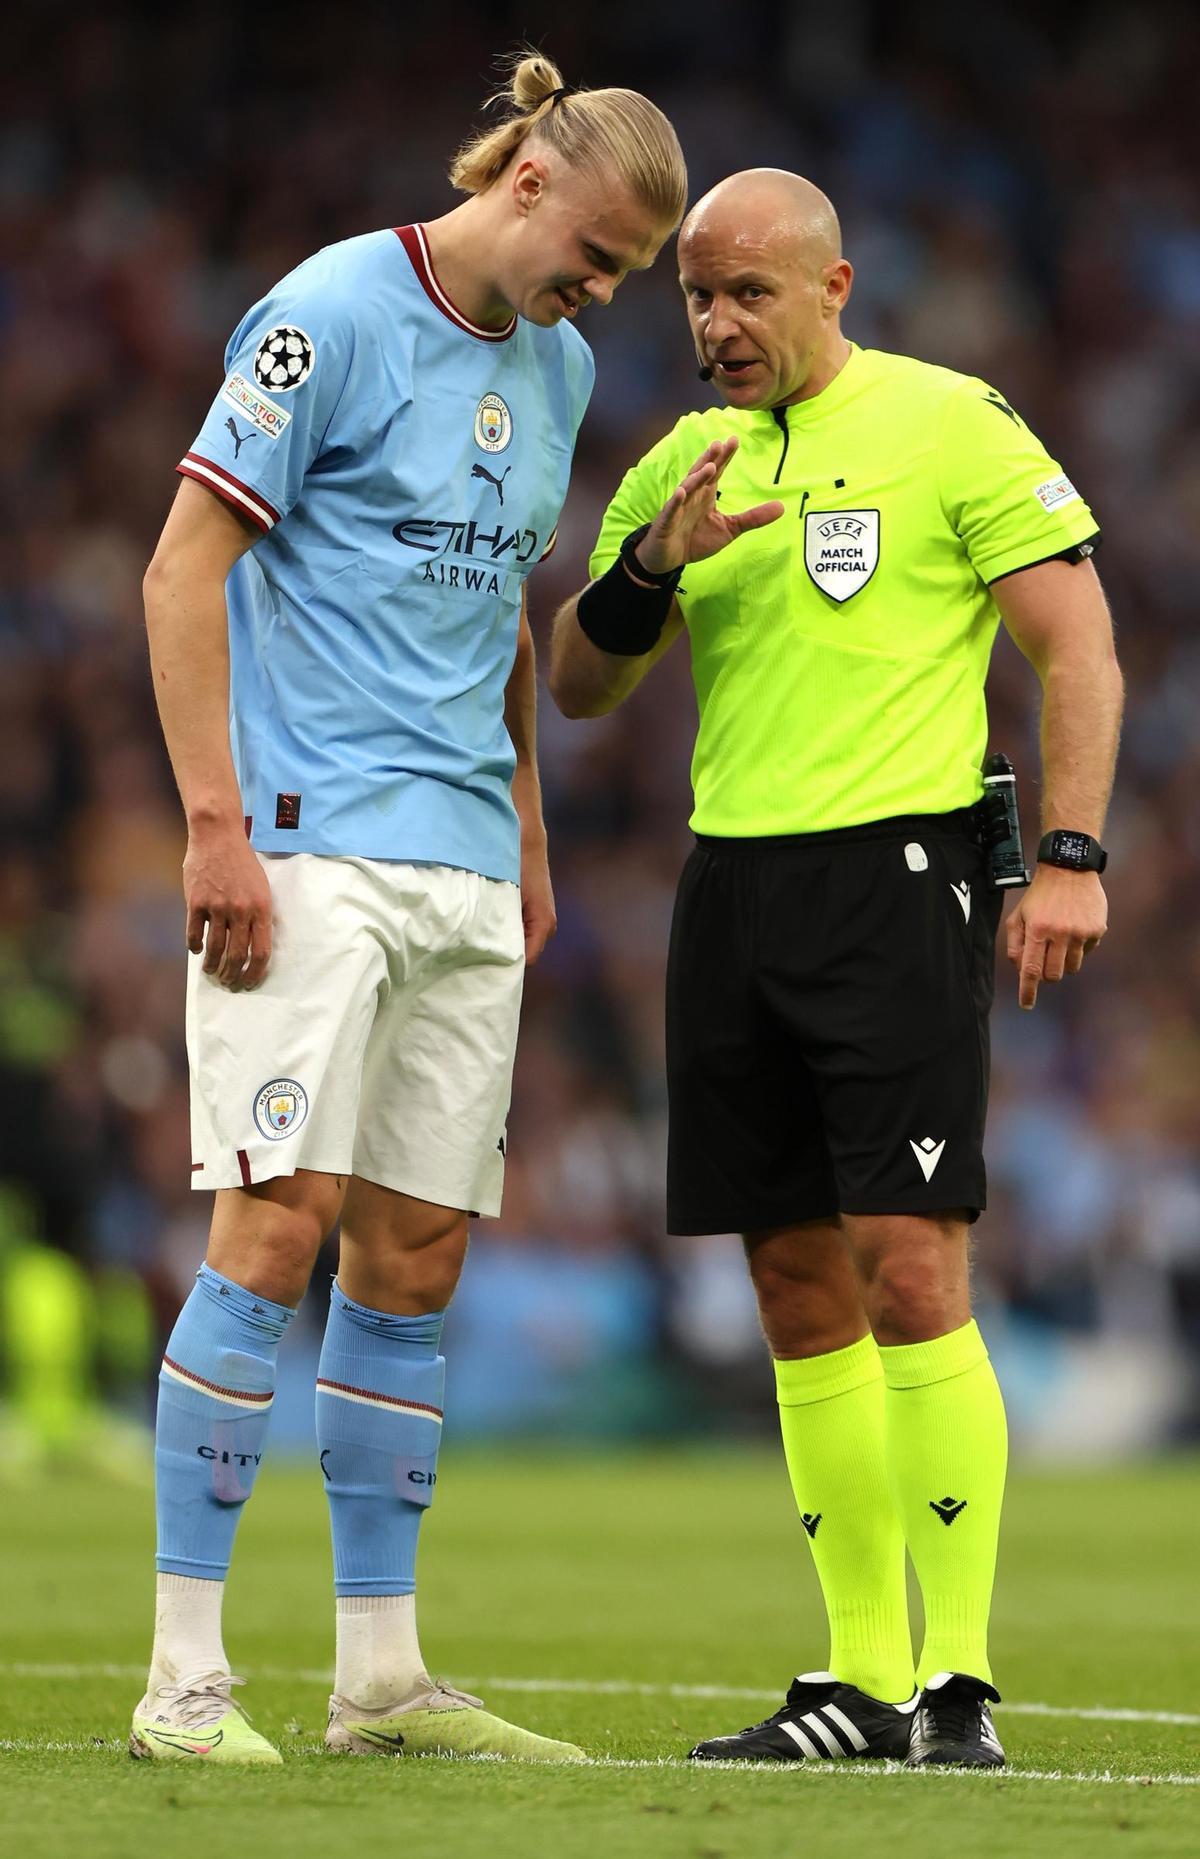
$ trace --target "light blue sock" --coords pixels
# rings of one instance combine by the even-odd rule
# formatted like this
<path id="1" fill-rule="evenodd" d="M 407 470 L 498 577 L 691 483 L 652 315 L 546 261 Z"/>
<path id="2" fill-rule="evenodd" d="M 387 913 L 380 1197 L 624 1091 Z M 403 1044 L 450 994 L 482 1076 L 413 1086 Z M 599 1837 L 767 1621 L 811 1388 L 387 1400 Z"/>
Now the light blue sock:
<path id="1" fill-rule="evenodd" d="M 335 1280 L 318 1373 L 316 1410 L 318 1443 L 330 1508 L 336 1596 L 411 1594 L 415 1588 L 415 1561 L 420 1520 L 432 1497 L 441 1429 L 445 1364 L 438 1347 L 445 1311 L 412 1318 L 377 1312 L 348 1300 Z"/>
<path id="2" fill-rule="evenodd" d="M 159 1572 L 209 1580 L 225 1580 L 241 1508 L 252 1490 L 263 1451 L 274 1390 L 277 1347 L 295 1311 L 261 1298 L 204 1265 L 171 1333 L 160 1372 L 155 1455 Z"/>

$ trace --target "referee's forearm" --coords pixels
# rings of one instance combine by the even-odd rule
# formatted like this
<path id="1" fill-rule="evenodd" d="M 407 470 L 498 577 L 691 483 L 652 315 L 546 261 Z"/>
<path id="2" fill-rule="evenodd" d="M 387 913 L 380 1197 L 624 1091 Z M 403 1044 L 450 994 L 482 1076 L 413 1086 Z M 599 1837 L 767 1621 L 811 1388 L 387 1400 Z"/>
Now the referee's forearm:
<path id="1" fill-rule="evenodd" d="M 676 631 L 665 632 L 656 649 L 640 657 L 609 654 L 592 643 L 578 624 L 576 595 L 564 603 L 557 613 L 554 624 L 548 685 L 552 697 L 561 714 L 570 719 L 594 718 L 610 713 L 634 690 Z"/>
<path id="2" fill-rule="evenodd" d="M 1042 829 L 1078 830 L 1101 838 L 1114 776 L 1124 698 L 1124 682 L 1115 657 L 1082 650 L 1054 656 L 1043 677 L 1041 736 L 1043 784 Z"/>

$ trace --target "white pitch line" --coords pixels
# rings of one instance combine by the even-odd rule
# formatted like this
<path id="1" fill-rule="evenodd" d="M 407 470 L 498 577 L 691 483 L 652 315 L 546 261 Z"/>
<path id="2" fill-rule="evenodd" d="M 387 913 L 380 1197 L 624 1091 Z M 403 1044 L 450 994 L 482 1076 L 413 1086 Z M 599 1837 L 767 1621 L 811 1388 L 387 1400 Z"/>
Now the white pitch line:
<path id="1" fill-rule="evenodd" d="M 778 1699 L 779 1691 L 711 1685 L 662 1684 L 635 1681 L 534 1678 L 465 1675 L 460 1682 L 469 1686 L 529 1694 L 619 1696 L 726 1701 L 767 1702 Z M 1148 1723 L 1193 1727 L 1200 1726 L 1200 1714 L 1100 1706 L 1090 1707 L 1057 1705 L 1041 1702 L 1002 1703 L 1002 1714 L 1069 1718 L 1086 1721 Z M 16 1677 L 72 1679 L 95 1676 L 124 1679 L 145 1677 L 146 1665 L 0 1662 L 0 1672 Z M 329 1668 L 256 1667 L 255 1676 L 268 1682 L 295 1682 L 325 1685 L 333 1681 Z"/>
<path id="2" fill-rule="evenodd" d="M 890 1761 L 818 1760 L 795 1763 L 724 1761 L 692 1762 L 686 1758 L 630 1759 L 599 1757 L 580 1764 L 562 1766 L 628 1770 L 715 1770 L 728 1773 L 778 1774 L 781 1770 L 812 1778 L 815 1774 L 849 1776 L 862 1780 L 899 1775 L 920 1777 L 926 1780 L 967 1780 L 986 1787 L 988 1777 L 1043 1782 L 1143 1786 L 1165 1784 L 1185 1786 L 1200 1786 L 1200 1775 L 1188 1775 L 1175 1772 L 1154 1776 L 1147 1774 L 1126 1774 L 1109 1770 L 1084 1772 L 1046 1771 L 1009 1766 L 989 1770 L 954 1768 L 910 1770 L 902 1763 Z"/>
<path id="3" fill-rule="evenodd" d="M 1063 1707 L 1036 1702 L 1026 1703 L 1019 1702 L 1011 1704 L 1002 1703 L 998 1708 L 1002 1711 L 1020 1715 L 1037 1716 L 1066 1716 L 1082 1720 L 1114 1722 L 1152 1723 L 1185 1726 L 1200 1726 L 1200 1715 L 1185 1713 L 1102 1707 Z"/>
<path id="4" fill-rule="evenodd" d="M 99 1750 L 114 1751 L 127 1745 L 114 1739 L 64 1740 L 44 1740 L 18 1738 L 14 1739 L 0 1739 L 0 1751 L 16 1753 L 79 1753 Z"/>
<path id="5" fill-rule="evenodd" d="M 861 1781 L 898 1776 L 913 1777 L 917 1786 L 949 1780 L 987 1786 L 992 1781 L 1014 1780 L 1075 1785 L 1200 1786 L 1200 1776 L 1171 1772 L 1157 1775 L 1099 1771 L 1046 1771 L 1008 1766 L 998 1770 L 940 1769 L 909 1770 L 900 1762 L 810 1761 L 793 1763 L 726 1761 L 695 1762 L 676 1756 L 649 1759 L 590 1757 L 581 1762 L 551 1765 L 564 1772 L 581 1769 L 647 1772 L 685 1772 L 695 1776 L 713 1772 L 811 1778 L 816 1775 L 851 1777 Z M 124 1739 L 94 1738 L 69 1740 L 0 1739 L 0 1753 L 122 1753 L 127 1747 Z M 477 1765 L 498 1765 L 505 1759 L 490 1755 L 449 1757 L 455 1762 Z M 291 1747 L 292 1754 L 311 1755 L 324 1753 L 322 1744 L 313 1742 Z M 409 1760 L 432 1761 L 447 1759 L 427 1756 Z"/>

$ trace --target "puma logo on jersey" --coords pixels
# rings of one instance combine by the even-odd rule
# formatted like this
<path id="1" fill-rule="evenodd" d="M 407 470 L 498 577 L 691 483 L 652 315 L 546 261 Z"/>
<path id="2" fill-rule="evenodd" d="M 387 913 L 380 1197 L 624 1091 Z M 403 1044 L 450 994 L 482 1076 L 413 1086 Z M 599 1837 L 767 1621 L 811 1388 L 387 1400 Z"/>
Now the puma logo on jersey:
<path id="1" fill-rule="evenodd" d="M 225 422 L 225 426 L 233 438 L 235 445 L 235 462 L 240 453 L 241 445 L 258 435 L 252 431 L 243 435 L 239 433 L 234 417 L 230 416 Z"/>
<path id="2" fill-rule="evenodd" d="M 964 880 L 959 883 L 952 884 L 952 889 L 962 909 L 965 921 L 969 924 L 971 911 L 971 897 L 969 881 Z"/>
<path id="3" fill-rule="evenodd" d="M 503 489 L 504 481 L 511 470 L 511 465 L 507 467 L 501 477 L 497 478 L 485 467 L 478 463 L 473 463 L 470 477 L 485 480 L 491 484 L 496 490 L 501 508 L 504 503 L 504 494 Z"/>
<path id="4" fill-rule="evenodd" d="M 926 1183 L 930 1181 L 938 1165 L 945 1147 L 946 1138 L 936 1143 L 928 1136 L 918 1143 L 910 1138 L 910 1146 L 921 1169 Z"/>

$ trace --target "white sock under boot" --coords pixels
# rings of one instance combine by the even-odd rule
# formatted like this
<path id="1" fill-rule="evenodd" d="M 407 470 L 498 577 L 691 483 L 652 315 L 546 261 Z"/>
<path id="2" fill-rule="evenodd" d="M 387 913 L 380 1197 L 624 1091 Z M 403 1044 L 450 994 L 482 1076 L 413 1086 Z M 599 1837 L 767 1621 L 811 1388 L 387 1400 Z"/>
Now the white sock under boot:
<path id="1" fill-rule="evenodd" d="M 370 1710 L 402 1702 L 431 1683 L 421 1655 L 417 1634 L 414 1593 L 376 1596 L 341 1596 L 336 1598 L 336 1657 L 335 1694 L 363 1709 Z"/>
<path id="2" fill-rule="evenodd" d="M 152 1701 L 159 1686 L 177 1686 L 186 1678 L 213 1673 L 229 1675 L 230 1669 L 223 1645 L 221 1619 L 225 1582 L 191 1578 L 167 1573 L 157 1574 L 155 1633 L 146 1697 Z"/>

